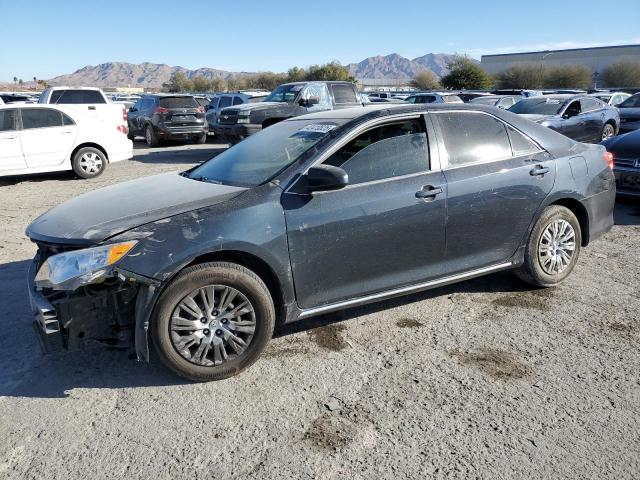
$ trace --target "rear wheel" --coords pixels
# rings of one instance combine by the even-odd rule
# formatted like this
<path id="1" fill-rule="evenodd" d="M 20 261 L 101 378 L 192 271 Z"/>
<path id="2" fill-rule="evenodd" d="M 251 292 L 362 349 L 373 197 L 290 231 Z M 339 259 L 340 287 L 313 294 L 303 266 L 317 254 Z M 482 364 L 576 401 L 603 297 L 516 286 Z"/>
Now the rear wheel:
<path id="1" fill-rule="evenodd" d="M 72 167 L 74 172 L 80 177 L 86 179 L 94 178 L 102 174 L 107 164 L 107 159 L 105 154 L 101 151 L 92 147 L 85 147 L 77 151 L 72 160 Z"/>
<path id="2" fill-rule="evenodd" d="M 526 247 L 524 265 L 516 272 L 521 279 L 536 286 L 549 287 L 557 285 L 569 275 L 577 262 L 582 241 L 580 225 L 575 215 L 565 207 L 554 205 L 545 209 L 533 228 Z"/>
<path id="3" fill-rule="evenodd" d="M 255 362 L 268 343 L 273 333 L 275 318 L 275 309 L 267 287 L 255 273 L 239 265 L 225 262 L 212 262 L 188 267 L 169 285 L 159 300 L 151 327 L 154 343 L 163 362 L 177 374 L 195 381 L 206 381 L 223 379 L 235 375 Z"/>
<path id="4" fill-rule="evenodd" d="M 615 126 L 610 123 L 608 123 L 603 126 L 603 128 L 601 132 L 601 140 L 605 140 L 614 136 L 615 136 Z"/>
<path id="5" fill-rule="evenodd" d="M 207 135 L 208 134 L 204 133 L 203 134 L 197 137 L 196 138 L 196 143 L 199 144 L 205 144 L 207 140 Z"/>
<path id="6" fill-rule="evenodd" d="M 147 125 L 145 129 L 145 138 L 146 142 L 149 147 L 156 147 L 159 145 L 159 141 L 157 136 L 151 125 Z"/>

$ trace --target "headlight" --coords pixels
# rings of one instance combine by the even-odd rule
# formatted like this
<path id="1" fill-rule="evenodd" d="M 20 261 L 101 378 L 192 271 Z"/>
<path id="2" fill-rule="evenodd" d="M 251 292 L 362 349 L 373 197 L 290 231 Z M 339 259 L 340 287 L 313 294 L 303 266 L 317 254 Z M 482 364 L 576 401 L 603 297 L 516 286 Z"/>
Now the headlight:
<path id="1" fill-rule="evenodd" d="M 48 258 L 40 268 L 35 279 L 36 286 L 58 290 L 74 290 L 80 286 L 97 282 L 110 275 L 110 268 L 126 255 L 138 242 L 134 240 L 124 242 L 67 252 L 54 255 Z"/>
<path id="2" fill-rule="evenodd" d="M 251 112 L 249 111 L 239 111 L 238 116 L 237 123 L 243 123 L 247 124 L 250 123 L 250 118 Z"/>

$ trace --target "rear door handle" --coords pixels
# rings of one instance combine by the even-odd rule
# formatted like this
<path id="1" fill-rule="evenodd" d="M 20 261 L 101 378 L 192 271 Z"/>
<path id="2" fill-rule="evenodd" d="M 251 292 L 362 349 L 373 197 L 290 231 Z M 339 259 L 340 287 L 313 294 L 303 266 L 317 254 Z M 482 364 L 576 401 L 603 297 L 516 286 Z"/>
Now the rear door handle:
<path id="1" fill-rule="evenodd" d="M 537 165 L 531 170 L 530 171 L 530 175 L 534 176 L 543 175 L 549 172 L 550 171 L 549 167 L 545 167 L 541 165 Z"/>
<path id="2" fill-rule="evenodd" d="M 420 190 L 415 193 L 415 197 L 421 199 L 434 199 L 439 193 L 440 195 L 443 191 L 440 186 L 426 185 Z"/>
<path id="3" fill-rule="evenodd" d="M 96 110 L 96 107 L 94 106 L 88 106 L 88 110 Z"/>

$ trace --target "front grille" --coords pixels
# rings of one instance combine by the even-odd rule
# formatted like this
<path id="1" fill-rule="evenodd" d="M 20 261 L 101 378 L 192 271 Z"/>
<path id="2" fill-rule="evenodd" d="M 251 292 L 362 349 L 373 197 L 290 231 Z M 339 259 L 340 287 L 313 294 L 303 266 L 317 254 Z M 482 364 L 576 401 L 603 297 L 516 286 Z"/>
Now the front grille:
<path id="1" fill-rule="evenodd" d="M 232 125 L 237 123 L 238 113 L 238 109 L 224 109 L 219 115 L 218 123 L 225 125 Z"/>
<path id="2" fill-rule="evenodd" d="M 640 159 L 619 158 L 615 158 L 614 161 L 614 165 L 620 167 L 631 168 L 635 168 L 640 169 Z"/>

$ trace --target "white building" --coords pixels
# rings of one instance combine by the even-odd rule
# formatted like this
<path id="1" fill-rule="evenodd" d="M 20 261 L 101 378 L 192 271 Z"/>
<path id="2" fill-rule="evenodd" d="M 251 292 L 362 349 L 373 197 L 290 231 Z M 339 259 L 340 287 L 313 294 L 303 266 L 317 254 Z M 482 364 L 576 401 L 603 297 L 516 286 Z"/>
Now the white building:
<path id="1" fill-rule="evenodd" d="M 540 63 L 546 66 L 585 65 L 593 71 L 599 73 L 610 64 L 622 59 L 630 59 L 640 62 L 640 45 L 623 45 L 615 46 L 541 51 L 509 54 L 485 55 L 481 56 L 481 66 L 489 73 L 493 74 L 498 73 L 517 63 Z"/>

